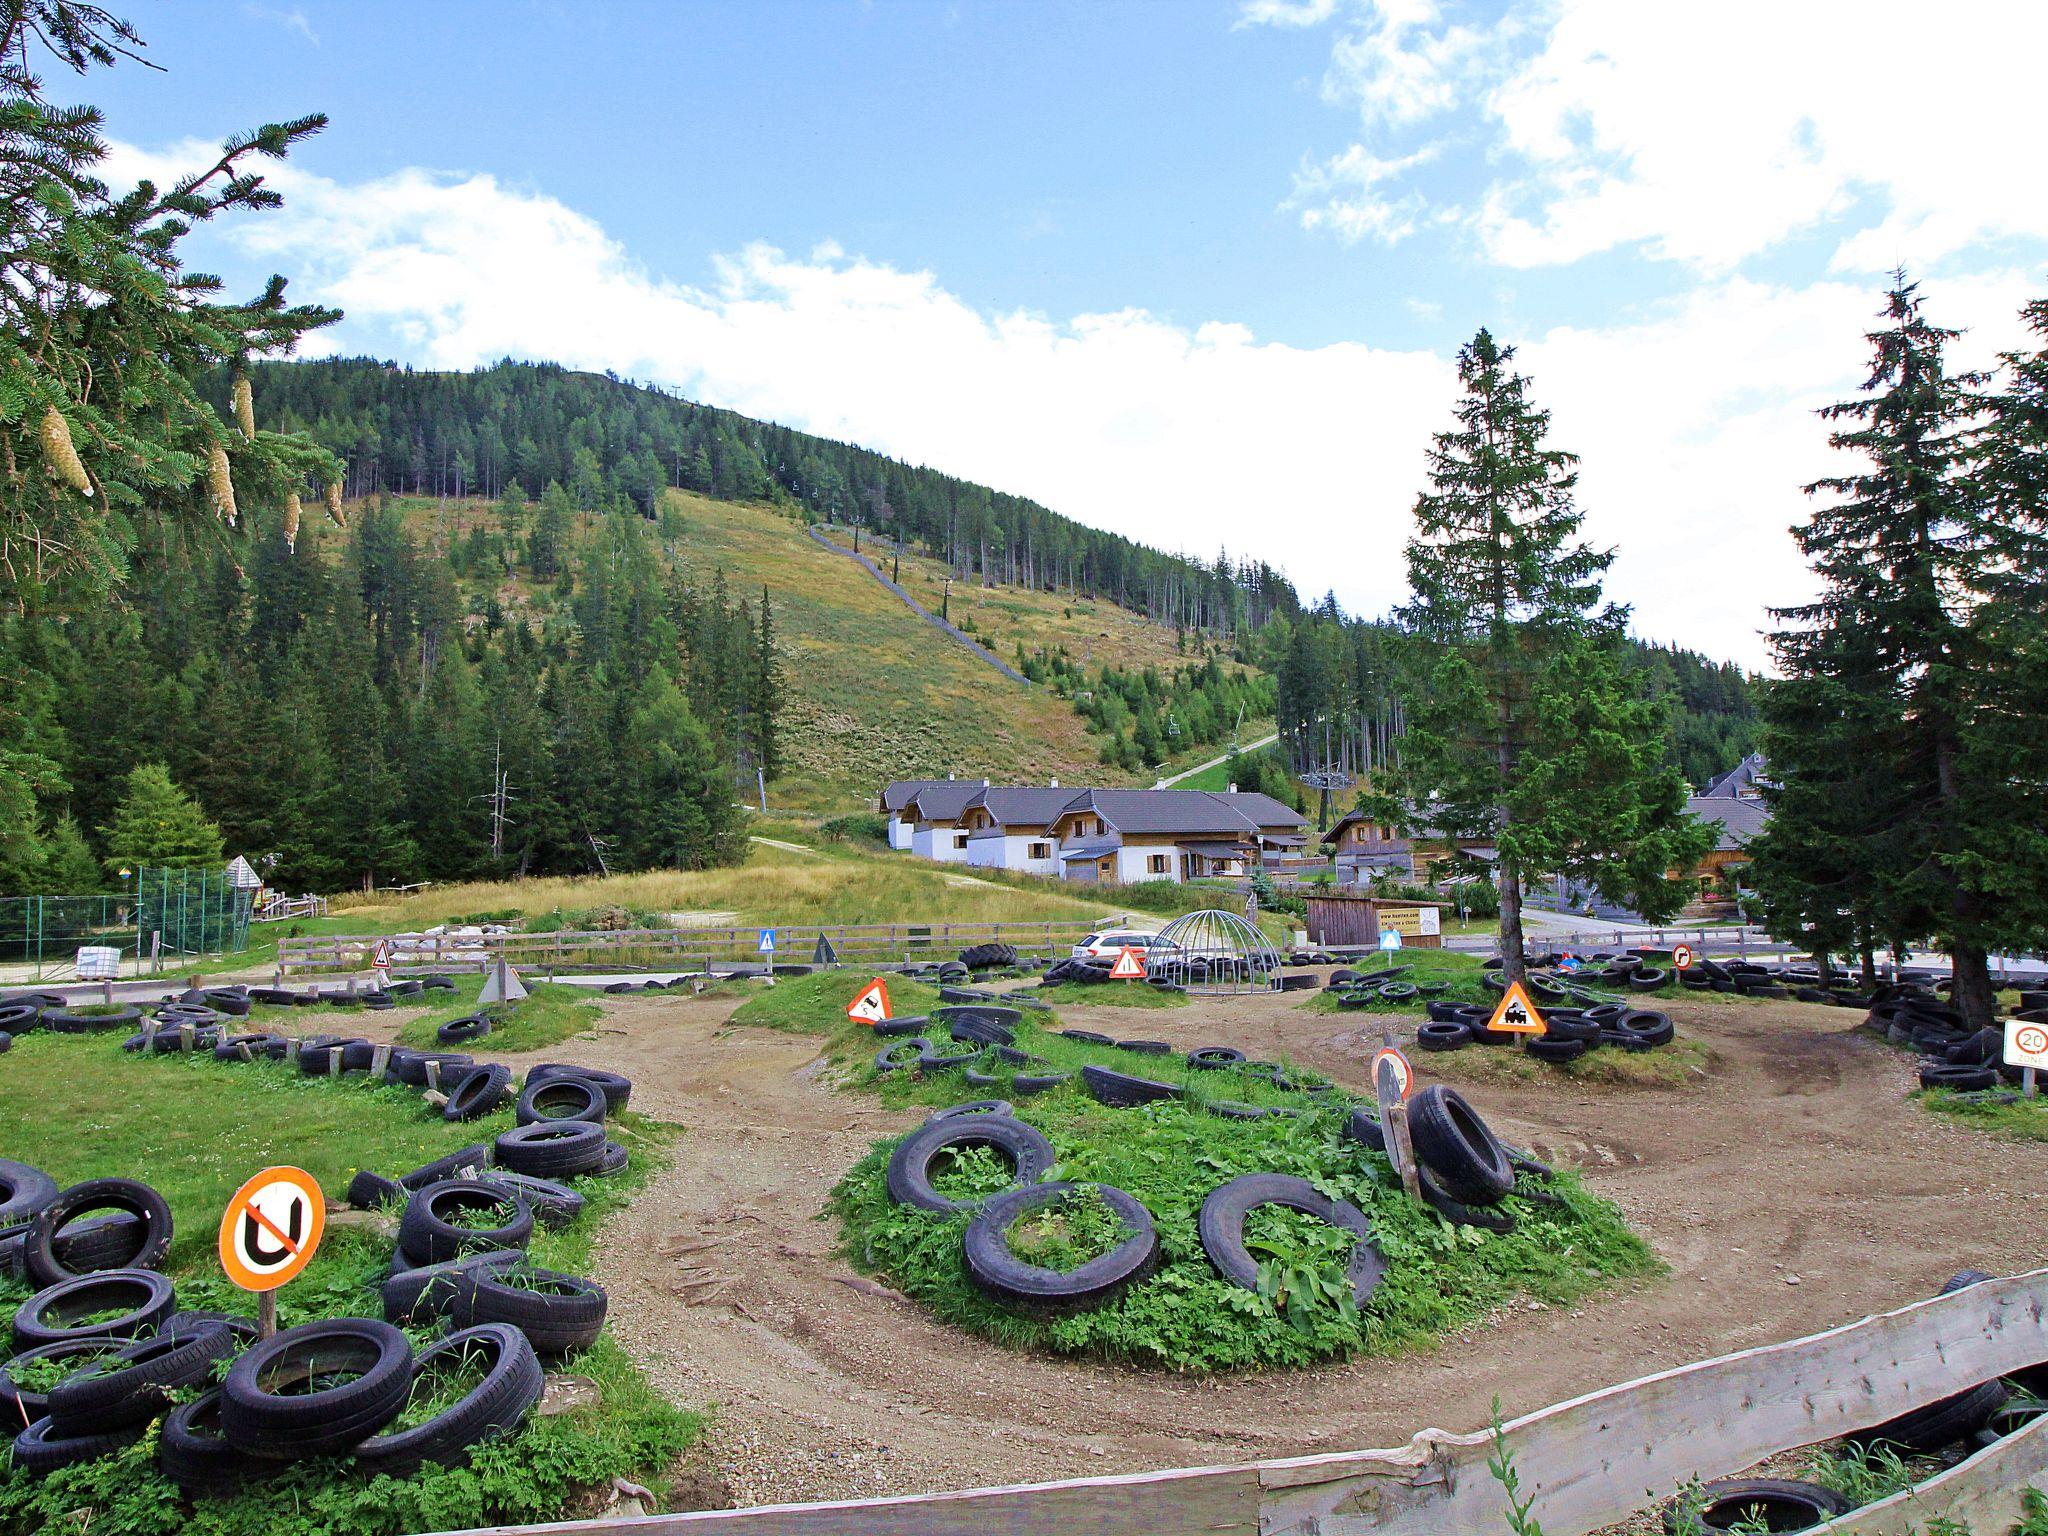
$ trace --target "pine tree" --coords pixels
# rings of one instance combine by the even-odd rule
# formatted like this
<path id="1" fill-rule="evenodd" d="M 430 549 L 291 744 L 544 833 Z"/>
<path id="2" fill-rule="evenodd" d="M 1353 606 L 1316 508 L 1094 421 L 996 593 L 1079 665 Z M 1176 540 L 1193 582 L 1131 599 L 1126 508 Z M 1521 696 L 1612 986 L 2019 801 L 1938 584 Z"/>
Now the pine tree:
<path id="1" fill-rule="evenodd" d="M 1684 887 L 1666 874 L 1691 867 L 1712 840 L 1684 811 L 1685 786 L 1662 761 L 1663 719 L 1623 666 L 1620 647 L 1626 610 L 1601 603 L 1601 578 L 1613 557 L 1578 540 L 1574 456 L 1545 446 L 1549 415 L 1530 404 L 1526 379 L 1512 370 L 1513 353 L 1482 330 L 1460 353 L 1457 428 L 1436 435 L 1429 457 L 1431 485 L 1416 501 L 1417 532 L 1405 547 L 1413 599 L 1402 614 L 1429 648 L 1410 707 L 1402 761 L 1374 782 L 1374 814 L 1438 837 L 1486 839 L 1497 849 L 1502 954 L 1508 980 L 1524 979 L 1521 911 L 1525 881 L 1552 873 L 1581 881 L 1657 920 L 1684 903 Z"/>
<path id="2" fill-rule="evenodd" d="M 1878 787 L 1852 805 L 1857 822 L 1833 839 L 1828 824 L 1801 815 L 1770 832 L 1771 869 L 1834 859 L 1869 872 L 1869 894 L 1858 915 L 1895 943 L 1927 936 L 1952 958 L 1952 1003 L 1972 1026 L 1987 1025 L 1996 1014 L 1988 953 L 2040 932 L 2029 920 L 2042 911 L 2037 873 L 2012 874 L 2017 845 L 2039 837 L 2043 756 L 2038 722 L 2004 718 L 2026 693 L 2027 606 L 2038 608 L 2044 562 L 2012 567 L 2024 554 L 2016 524 L 1985 491 L 1974 447 L 1984 376 L 1949 372 L 1944 353 L 1956 334 L 1927 321 L 1916 288 L 1901 275 L 1888 295 L 1881 328 L 1869 334 L 1874 361 L 1860 397 L 1823 409 L 1833 447 L 1865 460 L 1859 472 L 1820 480 L 1806 489 L 1821 502 L 1794 535 L 1821 580 L 1820 598 L 1778 614 L 1789 626 L 1772 636 L 1789 697 L 1822 715 L 1801 732 L 1785 704 L 1773 704 L 1774 742 L 1809 763 L 1828 738 L 1861 757 Z"/>
<path id="3" fill-rule="evenodd" d="M 285 306 L 282 277 L 245 303 L 219 302 L 217 278 L 184 271 L 177 247 L 193 224 L 233 211 L 274 208 L 281 200 L 250 167 L 252 159 L 279 159 L 326 123 L 314 115 L 229 138 L 215 164 L 162 190 L 148 183 L 122 195 L 96 179 L 108 151 L 96 109 L 52 107 L 31 67 L 39 50 L 78 75 L 139 56 L 140 40 L 126 23 L 71 0 L 12 0 L 0 8 L 0 261 L 10 279 L 0 286 L 0 437 L 8 473 L 0 477 L 0 594 L 26 604 L 53 593 L 103 593 L 119 581 L 138 533 L 170 521 L 217 540 L 245 505 L 274 505 L 309 481 L 338 478 L 339 461 L 307 439 L 232 426 L 198 392 L 207 371 L 294 348 L 302 334 L 340 318 L 330 309 Z"/>
<path id="4" fill-rule="evenodd" d="M 220 829 L 206 817 L 197 804 L 173 782 L 162 764 L 144 762 L 128 775 L 123 796 L 115 810 L 111 824 L 101 831 L 107 852 L 102 867 L 117 875 L 124 868 L 132 872 L 144 868 L 216 868 L 225 863 Z"/>
<path id="5" fill-rule="evenodd" d="M 750 711 L 756 759 L 766 777 L 771 780 L 779 776 L 783 767 L 777 721 L 784 702 L 785 684 L 783 669 L 775 648 L 774 625 L 768 588 L 764 585 L 761 593 L 755 651 L 755 663 Z"/>
<path id="6" fill-rule="evenodd" d="M 103 887 L 100 867 L 75 819 L 66 813 L 58 819 L 45 839 L 39 887 L 42 894 L 70 896 L 97 894 Z"/>
<path id="7" fill-rule="evenodd" d="M 729 772 L 681 693 L 664 673 L 652 673 L 635 704 L 621 752 L 622 851 L 635 866 L 695 869 L 729 861 L 738 833 Z"/>

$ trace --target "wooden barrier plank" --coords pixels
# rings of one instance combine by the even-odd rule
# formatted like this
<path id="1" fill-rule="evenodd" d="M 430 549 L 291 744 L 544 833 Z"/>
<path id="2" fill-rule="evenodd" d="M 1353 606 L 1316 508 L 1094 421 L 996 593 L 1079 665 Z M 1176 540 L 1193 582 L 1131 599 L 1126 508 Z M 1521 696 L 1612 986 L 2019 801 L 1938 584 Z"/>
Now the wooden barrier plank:
<path id="1" fill-rule="evenodd" d="M 1727 1476 L 1782 1451 L 1821 1442 L 1889 1419 L 1975 1383 L 2048 1358 L 2048 1269 L 1977 1285 L 1813 1336 L 1736 1353 L 1615 1386 L 1530 1414 L 1504 1426 L 1524 1491 L 1549 1536 L 1580 1536 L 1626 1518 L 1676 1491 L 1688 1479 Z M 1494 1445 L 1489 1434 L 1424 1430 L 1402 1448 L 848 1503 L 784 1505 L 468 1532 L 468 1536 L 1169 1536 L 1169 1533 L 1224 1532 L 1243 1536 L 1500 1536 L 1507 1503 L 1486 1465 Z M 1851 1536 L 1903 1536 L 1907 1523 L 1924 1523 L 1924 1512 L 1975 1511 L 1988 1522 L 2017 1509 L 2018 1488 L 2048 1485 L 2048 1419 L 1915 1489 L 1856 1513 L 1834 1528 Z M 1917 1499 L 1923 1518 L 1911 1521 L 1900 1511 Z M 1979 1526 L 1980 1536 L 2001 1536 L 1997 1524 Z"/>

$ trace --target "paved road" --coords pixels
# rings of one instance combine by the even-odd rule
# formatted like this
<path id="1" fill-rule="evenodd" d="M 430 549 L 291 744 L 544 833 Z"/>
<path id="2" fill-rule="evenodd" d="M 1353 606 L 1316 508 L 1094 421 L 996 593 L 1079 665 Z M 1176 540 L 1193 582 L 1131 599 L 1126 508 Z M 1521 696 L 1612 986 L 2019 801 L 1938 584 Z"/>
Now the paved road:
<path id="1" fill-rule="evenodd" d="M 1167 777 L 1160 779 L 1155 783 L 1154 788 L 1166 788 L 1228 761 L 1233 753 L 1226 753 Z M 1258 750 L 1277 741 L 1277 731 L 1242 745 L 1235 750 L 1240 754 Z"/>

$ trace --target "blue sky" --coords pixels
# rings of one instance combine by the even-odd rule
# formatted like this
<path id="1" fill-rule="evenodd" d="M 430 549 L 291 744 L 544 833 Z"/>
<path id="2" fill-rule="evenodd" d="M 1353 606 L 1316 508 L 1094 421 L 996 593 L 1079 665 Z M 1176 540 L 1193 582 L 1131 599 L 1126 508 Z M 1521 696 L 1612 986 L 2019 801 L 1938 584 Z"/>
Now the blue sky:
<path id="1" fill-rule="evenodd" d="M 203 233 L 195 253 L 240 283 L 273 269 L 351 313 L 326 346 L 459 367 L 511 353 L 606 368 L 972 475 L 1170 547 L 1258 552 L 1366 612 L 1399 596 L 1399 551 L 1428 433 L 1448 419 L 1454 350 L 1482 322 L 1518 344 L 1562 445 L 1582 453 L 1589 531 L 1621 551 L 1613 580 L 1642 632 L 1757 662 L 1763 606 L 1805 594 L 1785 527 L 1801 511 L 1797 483 L 1829 467 L 1811 407 L 1853 386 L 1886 268 L 1907 261 L 1981 354 L 2018 343 L 2018 302 L 2048 288 L 2048 202 L 2024 61 L 2048 47 L 2047 7 L 2017 4 L 1673 7 L 1614 0 L 1475 6 L 1420 0 L 1196 0 L 1173 4 L 408 4 L 217 0 L 136 14 L 161 73 L 124 67 L 91 82 L 120 148 L 115 174 L 168 173 L 235 127 L 318 109 L 334 123 L 275 178 L 288 208 Z M 1906 25 L 1914 29 L 1915 113 L 1870 118 Z M 1968 152 L 1925 133 L 1945 112 L 1973 124 Z"/>

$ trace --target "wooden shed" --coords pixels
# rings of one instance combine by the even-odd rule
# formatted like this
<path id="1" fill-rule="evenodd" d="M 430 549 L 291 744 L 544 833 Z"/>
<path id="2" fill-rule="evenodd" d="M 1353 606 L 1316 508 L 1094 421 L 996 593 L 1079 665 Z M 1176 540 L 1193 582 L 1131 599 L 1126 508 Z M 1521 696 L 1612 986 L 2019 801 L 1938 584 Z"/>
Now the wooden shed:
<path id="1" fill-rule="evenodd" d="M 1303 893 L 1307 908 L 1307 927 L 1310 943 L 1318 947 L 1377 948 L 1382 932 L 1389 929 L 1402 933 L 1404 947 L 1441 948 L 1440 904 L 1388 899 L 1356 893 L 1332 890 Z"/>

